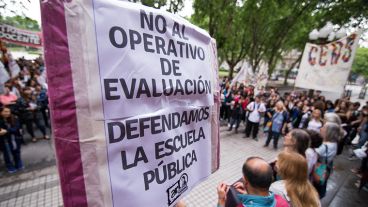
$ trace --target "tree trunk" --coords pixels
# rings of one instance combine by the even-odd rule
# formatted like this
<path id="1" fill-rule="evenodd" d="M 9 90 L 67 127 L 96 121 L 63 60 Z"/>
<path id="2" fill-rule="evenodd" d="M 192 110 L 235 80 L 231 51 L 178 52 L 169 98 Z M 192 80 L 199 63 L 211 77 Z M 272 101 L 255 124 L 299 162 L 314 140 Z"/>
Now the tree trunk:
<path id="1" fill-rule="evenodd" d="M 288 77 L 292 69 L 292 67 L 291 67 L 286 71 L 284 80 L 283 85 L 286 86 L 288 85 L 288 81 L 287 83 Z"/>
<path id="2" fill-rule="evenodd" d="M 231 79 L 233 78 L 233 76 L 235 65 L 233 64 L 229 64 L 229 73 L 228 78 Z"/>
<path id="3" fill-rule="evenodd" d="M 287 81 L 290 73 L 291 71 L 295 66 L 298 62 L 300 62 L 301 59 L 303 54 L 301 54 L 295 62 L 293 62 L 286 72 L 285 75 L 285 77 L 283 85 L 287 86 L 285 85 L 287 85 Z"/>

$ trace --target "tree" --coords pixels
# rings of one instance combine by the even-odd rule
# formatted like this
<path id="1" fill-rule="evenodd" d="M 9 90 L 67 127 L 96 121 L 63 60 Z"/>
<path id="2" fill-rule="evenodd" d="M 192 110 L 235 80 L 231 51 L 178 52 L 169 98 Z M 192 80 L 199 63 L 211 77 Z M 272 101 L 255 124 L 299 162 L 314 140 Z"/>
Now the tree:
<path id="1" fill-rule="evenodd" d="M 37 21 L 32 19 L 31 18 L 17 15 L 18 16 L 14 16 L 10 17 L 9 16 L 5 17 L 0 16 L 0 23 L 2 23 L 10 25 L 18 28 L 30 30 L 36 31 L 40 31 L 40 27 Z"/>
<path id="2" fill-rule="evenodd" d="M 356 52 L 355 58 L 352 67 L 352 72 L 353 72 L 357 74 L 362 75 L 366 78 L 368 78 L 368 48 L 358 48 Z"/>
<path id="3" fill-rule="evenodd" d="M 296 24 L 309 13 L 316 4 L 317 0 L 312 3 L 304 3 L 299 1 L 287 0 L 288 1 L 274 0 L 263 1 L 255 0 L 240 1 L 232 0 L 215 0 L 210 2 L 203 0 L 196 0 L 194 3 L 195 12 L 192 19 L 194 23 L 208 30 L 210 35 L 217 40 L 218 48 L 218 52 L 221 61 L 226 61 L 230 67 L 229 76 L 231 79 L 233 73 L 234 67 L 241 61 L 245 59 L 248 61 L 254 71 L 256 71 L 260 63 L 264 61 L 268 63 L 270 68 L 274 68 L 278 59 L 280 58 L 282 50 L 281 49 L 282 45 L 289 39 Z"/>
<path id="4" fill-rule="evenodd" d="M 244 26 L 244 22 L 247 18 L 242 6 L 235 0 L 214 0 L 210 1 L 204 0 L 196 0 L 193 5 L 195 12 L 191 19 L 192 22 L 203 28 L 207 29 L 210 35 L 216 39 L 219 59 L 220 62 L 226 61 L 229 66 L 229 77 L 232 78 L 235 66 L 246 57 L 249 49 L 250 40 L 247 34 L 248 28 Z"/>
<path id="5" fill-rule="evenodd" d="M 357 0 L 345 1 L 322 1 L 317 4 L 316 9 L 312 11 L 312 15 L 308 18 L 302 18 L 302 21 L 298 23 L 299 30 L 295 32 L 294 38 L 284 44 L 285 48 L 281 49 L 287 52 L 289 47 L 289 49 L 297 49 L 300 51 L 304 50 L 305 43 L 309 41 L 308 39 L 308 35 L 311 30 L 315 28 L 321 28 L 327 21 L 331 21 L 335 24 L 342 26 L 351 28 L 355 27 L 356 28 L 367 29 L 368 25 L 368 1 L 362 0 Z M 290 71 L 298 64 L 300 64 L 302 53 L 296 60 L 286 72 L 284 81 L 284 85 L 287 85 L 287 81 Z M 336 28 L 337 31 L 340 28 Z"/>
<path id="6" fill-rule="evenodd" d="M 365 0 L 326 0 L 322 1 L 314 0 L 269 0 L 265 1 L 255 0 L 214 0 L 210 1 L 202 0 L 194 0 L 194 7 L 195 12 L 191 19 L 193 23 L 208 30 L 209 34 L 216 39 L 218 46 L 218 52 L 220 61 L 226 61 L 230 67 L 229 76 L 232 77 L 232 73 L 236 64 L 244 59 L 248 61 L 254 71 L 256 71 L 260 63 L 264 62 L 268 63 L 270 75 L 273 71 L 278 61 L 282 58 L 282 54 L 293 49 L 303 50 L 305 44 L 308 40 L 308 33 L 314 28 L 318 28 L 322 26 L 329 20 L 340 25 L 344 25 L 355 21 L 357 25 L 362 25 L 368 14 L 368 2 Z"/>

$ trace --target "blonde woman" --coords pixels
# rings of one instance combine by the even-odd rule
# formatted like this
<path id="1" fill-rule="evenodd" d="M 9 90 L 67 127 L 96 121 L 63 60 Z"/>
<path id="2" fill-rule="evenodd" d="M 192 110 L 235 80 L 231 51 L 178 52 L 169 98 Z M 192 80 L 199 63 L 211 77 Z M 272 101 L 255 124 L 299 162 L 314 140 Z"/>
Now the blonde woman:
<path id="1" fill-rule="evenodd" d="M 318 109 L 314 109 L 312 113 L 312 115 L 310 119 L 306 122 L 305 127 L 305 128 L 309 130 L 313 130 L 317 132 L 319 132 L 323 125 L 322 117 L 321 115 L 321 111 Z"/>
<path id="2" fill-rule="evenodd" d="M 276 104 L 275 109 L 272 115 L 271 122 L 272 123 L 268 132 L 268 137 L 265 143 L 264 147 L 267 147 L 270 143 L 273 138 L 273 145 L 274 149 L 277 149 L 278 143 L 279 138 L 281 134 L 285 134 L 285 131 L 287 126 L 288 118 L 288 114 L 285 107 L 283 102 L 279 100 Z"/>
<path id="3" fill-rule="evenodd" d="M 283 151 L 278 156 L 278 161 L 276 165 L 279 174 L 283 180 L 277 181 L 272 184 L 270 188 L 270 191 L 278 195 L 282 196 L 289 202 L 291 206 L 296 207 L 320 207 L 321 205 L 318 193 L 308 179 L 308 168 L 306 159 L 301 155 L 295 152 L 291 152 Z"/>

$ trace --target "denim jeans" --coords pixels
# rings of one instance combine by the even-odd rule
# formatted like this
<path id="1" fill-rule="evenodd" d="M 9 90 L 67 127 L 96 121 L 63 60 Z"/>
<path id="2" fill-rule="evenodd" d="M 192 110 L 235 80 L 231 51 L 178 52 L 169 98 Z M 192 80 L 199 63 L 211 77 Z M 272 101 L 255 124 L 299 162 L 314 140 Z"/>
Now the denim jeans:
<path id="1" fill-rule="evenodd" d="M 2 139 L 0 143 L 3 150 L 3 153 L 5 164 L 8 170 L 10 170 L 19 169 L 23 167 L 23 164 L 21 160 L 21 139 L 17 139 L 17 138 L 12 141 L 8 138 L 1 137 Z"/>
<path id="2" fill-rule="evenodd" d="M 273 139 L 273 146 L 276 150 L 277 149 L 279 137 L 280 137 L 280 133 L 278 132 L 273 132 L 272 130 L 268 133 L 268 137 L 265 144 L 267 147 L 272 139 Z"/>
<path id="3" fill-rule="evenodd" d="M 368 124 L 366 123 L 362 128 L 359 135 L 360 136 L 359 141 L 357 147 L 360 148 L 366 143 L 367 140 L 368 142 L 368 131 L 367 133 Z"/>

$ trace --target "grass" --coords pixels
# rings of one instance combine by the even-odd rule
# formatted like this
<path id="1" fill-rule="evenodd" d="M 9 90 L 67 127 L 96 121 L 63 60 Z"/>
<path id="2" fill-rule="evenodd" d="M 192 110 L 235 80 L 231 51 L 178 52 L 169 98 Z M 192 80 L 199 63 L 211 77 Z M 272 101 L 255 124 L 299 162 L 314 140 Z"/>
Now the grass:
<path id="1" fill-rule="evenodd" d="M 24 47 L 9 47 L 7 48 L 11 51 L 18 52 L 26 52 L 32 54 L 41 54 L 41 51 L 38 49 L 27 49 Z"/>
<path id="2" fill-rule="evenodd" d="M 228 76 L 229 72 L 230 71 L 219 70 L 219 76 L 220 78 Z M 233 77 L 238 73 L 234 72 L 233 75 Z"/>

